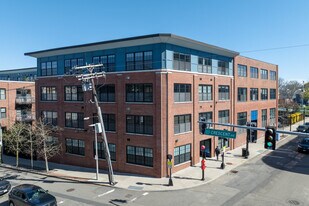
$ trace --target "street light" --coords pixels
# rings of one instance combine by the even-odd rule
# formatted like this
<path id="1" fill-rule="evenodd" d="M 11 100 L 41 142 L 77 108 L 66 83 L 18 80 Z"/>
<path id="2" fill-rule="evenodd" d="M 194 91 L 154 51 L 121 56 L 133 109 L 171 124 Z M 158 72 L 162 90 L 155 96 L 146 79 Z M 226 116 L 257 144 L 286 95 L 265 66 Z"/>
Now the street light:
<path id="1" fill-rule="evenodd" d="M 98 158 L 98 148 L 97 133 L 101 133 L 102 132 L 102 128 L 100 123 L 94 123 L 96 124 L 92 124 L 88 126 L 96 128 L 95 129 L 95 152 L 96 168 L 96 180 L 100 179 L 99 178 L 99 173 Z"/>

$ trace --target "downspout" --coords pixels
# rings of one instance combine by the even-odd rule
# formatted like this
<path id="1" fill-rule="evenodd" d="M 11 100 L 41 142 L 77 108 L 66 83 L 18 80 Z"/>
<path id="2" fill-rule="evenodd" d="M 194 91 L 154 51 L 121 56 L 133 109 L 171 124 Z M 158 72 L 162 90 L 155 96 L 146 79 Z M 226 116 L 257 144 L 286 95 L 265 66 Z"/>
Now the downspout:
<path id="1" fill-rule="evenodd" d="M 169 126 L 168 122 L 169 124 L 168 117 L 169 112 L 168 95 L 168 71 L 166 71 L 166 83 L 165 81 L 166 87 L 166 151 L 167 153 L 165 159 L 165 160 L 168 158 L 166 158 L 169 153 L 169 136 L 168 132 L 169 130 Z M 168 169 L 167 164 L 165 164 L 166 170 L 166 176 L 168 176 Z M 173 156 L 175 155 L 173 154 L 172 154 Z"/>

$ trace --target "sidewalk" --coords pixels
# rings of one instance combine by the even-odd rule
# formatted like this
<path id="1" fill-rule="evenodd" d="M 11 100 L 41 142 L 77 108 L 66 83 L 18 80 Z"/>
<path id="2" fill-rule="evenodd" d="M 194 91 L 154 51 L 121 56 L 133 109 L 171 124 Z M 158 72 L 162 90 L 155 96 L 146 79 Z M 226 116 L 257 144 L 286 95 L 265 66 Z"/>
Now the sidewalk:
<path id="1" fill-rule="evenodd" d="M 156 178 L 130 174 L 120 173 L 114 173 L 114 178 L 117 184 L 113 187 L 133 190 L 148 191 L 153 191 L 176 190 L 194 187 L 204 184 L 216 179 L 226 173 L 230 172 L 237 173 L 236 167 L 266 151 L 264 148 L 264 139 L 260 138 L 256 143 L 249 143 L 249 150 L 250 154 L 247 160 L 241 156 L 244 145 L 231 151 L 227 151 L 225 157 L 225 163 L 226 165 L 224 170 L 220 169 L 221 161 L 221 156 L 217 162 L 215 158 L 207 158 L 206 161 L 205 180 L 201 182 L 202 172 L 200 167 L 200 163 L 175 173 L 172 176 L 174 186 L 167 186 L 169 178 Z M 95 180 L 95 169 L 64 165 L 53 163 L 49 163 L 50 171 L 47 175 L 44 169 L 45 165 L 44 161 L 34 161 L 35 170 L 32 172 L 64 179 L 74 180 L 80 182 L 90 182 L 96 184 L 109 186 L 108 181 L 108 176 L 106 171 L 100 171 L 99 180 Z M 4 154 L 4 163 L 0 166 L 5 167 L 15 168 L 15 157 L 5 156 Z M 30 169 L 26 169 L 30 164 L 29 160 L 20 158 L 20 170 L 25 170 L 29 173 Z M 292 131 L 295 131 L 298 125 L 303 123 L 302 121 L 292 125 Z M 289 131 L 290 127 L 289 126 L 284 128 L 279 129 Z M 279 142 L 288 136 L 287 135 L 281 136 L 281 140 Z"/>

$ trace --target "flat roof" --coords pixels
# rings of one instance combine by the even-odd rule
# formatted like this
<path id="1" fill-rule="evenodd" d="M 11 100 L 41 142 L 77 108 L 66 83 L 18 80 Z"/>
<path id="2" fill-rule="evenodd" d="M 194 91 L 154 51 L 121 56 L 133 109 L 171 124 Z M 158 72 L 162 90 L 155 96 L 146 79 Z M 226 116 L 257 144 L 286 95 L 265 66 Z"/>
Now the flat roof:
<path id="1" fill-rule="evenodd" d="M 9 73 L 24 72 L 29 72 L 36 71 L 37 69 L 37 67 L 31 67 L 29 68 L 24 68 L 12 69 L 4 70 L 0 70 L 0 74 L 9 72 Z"/>
<path id="2" fill-rule="evenodd" d="M 153 34 L 133 37 L 111 40 L 85 44 L 70 46 L 56 48 L 38 51 L 30 52 L 23 54 L 25 55 L 37 58 L 60 55 L 86 52 L 99 50 L 103 50 L 117 48 L 143 45 L 159 43 L 167 43 L 206 52 L 220 55 L 230 57 L 236 57 L 239 53 L 234 51 L 212 45 L 208 44 L 198 41 L 168 33 L 159 33 L 157 34 Z"/>

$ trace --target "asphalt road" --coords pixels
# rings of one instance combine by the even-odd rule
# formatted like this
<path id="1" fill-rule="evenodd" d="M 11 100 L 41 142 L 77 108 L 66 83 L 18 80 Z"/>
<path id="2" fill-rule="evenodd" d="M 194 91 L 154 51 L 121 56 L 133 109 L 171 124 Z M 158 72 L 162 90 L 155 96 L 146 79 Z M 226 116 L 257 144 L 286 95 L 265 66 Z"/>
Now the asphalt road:
<path id="1" fill-rule="evenodd" d="M 274 151 L 270 151 L 252 159 L 232 171 L 209 183 L 198 187 L 182 190 L 166 192 L 155 192 L 133 191 L 73 182 L 54 178 L 47 178 L 43 176 L 0 168 L 0 176 L 8 178 L 13 186 L 24 183 L 29 183 L 36 184 L 48 190 L 52 194 L 56 196 L 59 205 L 119 205 L 135 205 L 142 206 L 161 205 L 159 206 L 170 205 L 184 206 L 191 205 L 228 205 L 289 205 L 300 205 L 305 206 L 309 205 L 309 154 L 301 154 L 296 151 L 298 138 L 288 138 L 288 142 Z M 0 198 L 0 206 L 4 206 L 8 205 L 6 194 Z"/>

